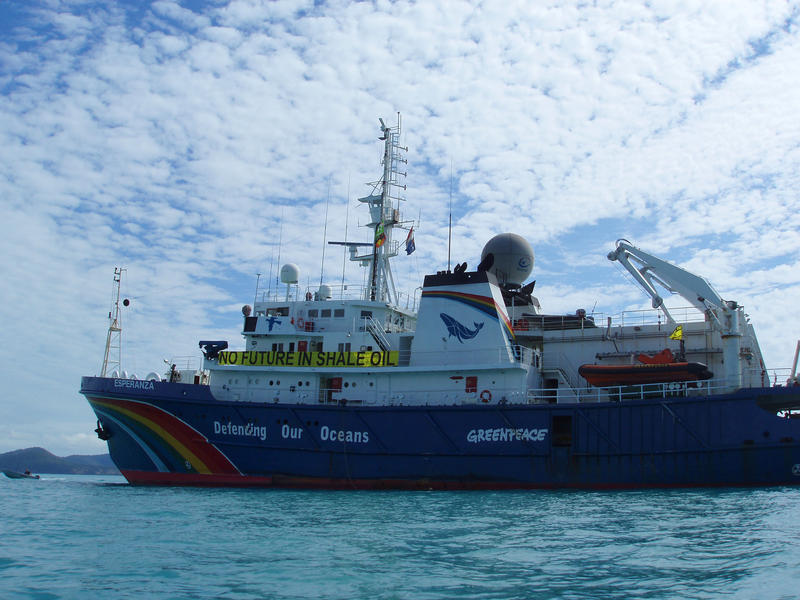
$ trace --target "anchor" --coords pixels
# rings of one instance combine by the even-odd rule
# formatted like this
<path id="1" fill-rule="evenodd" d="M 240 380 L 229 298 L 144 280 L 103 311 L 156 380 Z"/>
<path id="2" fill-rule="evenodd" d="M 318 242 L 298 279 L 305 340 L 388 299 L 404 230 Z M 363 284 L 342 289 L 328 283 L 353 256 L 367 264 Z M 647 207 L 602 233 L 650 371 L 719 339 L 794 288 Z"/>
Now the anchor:
<path id="1" fill-rule="evenodd" d="M 94 430 L 100 440 L 106 441 L 112 437 L 112 433 L 104 428 L 100 420 L 98 418 L 97 423 L 97 428 Z"/>

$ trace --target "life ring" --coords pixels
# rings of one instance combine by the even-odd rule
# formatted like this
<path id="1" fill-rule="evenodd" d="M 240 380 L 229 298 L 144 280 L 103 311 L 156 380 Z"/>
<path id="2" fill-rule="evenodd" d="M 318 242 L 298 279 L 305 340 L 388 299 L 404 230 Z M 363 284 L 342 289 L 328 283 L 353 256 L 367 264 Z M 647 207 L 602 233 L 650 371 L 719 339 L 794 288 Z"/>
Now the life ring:
<path id="1" fill-rule="evenodd" d="M 304 319 L 302 318 L 298 318 L 296 322 L 296 327 L 299 329 L 304 329 L 305 325 Z"/>
<path id="2" fill-rule="evenodd" d="M 492 396 L 491 392 L 487 389 L 484 389 L 486 390 L 481 391 L 480 396 L 481 401 L 485 403 L 491 402 Z"/>

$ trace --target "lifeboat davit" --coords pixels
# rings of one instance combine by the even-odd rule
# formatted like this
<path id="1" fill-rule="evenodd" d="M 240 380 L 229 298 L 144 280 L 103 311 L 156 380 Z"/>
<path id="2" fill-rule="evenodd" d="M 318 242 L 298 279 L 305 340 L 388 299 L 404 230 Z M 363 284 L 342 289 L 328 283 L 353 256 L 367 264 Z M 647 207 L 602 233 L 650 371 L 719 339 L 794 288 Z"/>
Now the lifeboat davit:
<path id="1" fill-rule="evenodd" d="M 578 370 L 579 374 L 591 385 L 599 387 L 694 381 L 705 380 L 712 378 L 713 374 L 704 363 L 677 361 L 669 348 L 653 356 L 641 354 L 637 357 L 641 364 L 612 365 L 584 364 Z"/>

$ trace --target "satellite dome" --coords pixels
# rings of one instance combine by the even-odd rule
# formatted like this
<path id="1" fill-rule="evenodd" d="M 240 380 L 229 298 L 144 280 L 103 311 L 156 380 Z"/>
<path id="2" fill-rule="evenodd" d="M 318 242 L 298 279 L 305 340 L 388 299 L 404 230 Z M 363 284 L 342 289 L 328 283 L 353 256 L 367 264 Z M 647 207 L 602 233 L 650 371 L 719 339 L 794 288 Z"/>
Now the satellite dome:
<path id="1" fill-rule="evenodd" d="M 289 284 L 296 284 L 299 279 L 299 269 L 297 265 L 291 263 L 287 263 L 281 267 L 280 274 L 280 279 L 282 283 Z"/>
<path id="2" fill-rule="evenodd" d="M 530 244 L 522 236 L 512 233 L 504 233 L 494 236 L 484 247 L 481 254 L 481 263 L 491 253 L 494 259 L 489 271 L 495 275 L 499 283 L 520 286 L 532 272 L 534 263 L 534 253 Z"/>
<path id="3" fill-rule="evenodd" d="M 318 296 L 320 300 L 326 300 L 332 298 L 332 292 L 331 287 L 325 284 L 321 284 L 318 291 Z"/>

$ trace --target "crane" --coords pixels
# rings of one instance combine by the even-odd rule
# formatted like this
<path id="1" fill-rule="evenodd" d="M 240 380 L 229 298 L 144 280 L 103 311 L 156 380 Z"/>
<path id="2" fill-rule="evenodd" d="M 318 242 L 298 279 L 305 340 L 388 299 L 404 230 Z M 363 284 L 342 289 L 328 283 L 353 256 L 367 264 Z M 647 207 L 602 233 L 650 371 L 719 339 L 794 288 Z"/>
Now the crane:
<path id="1" fill-rule="evenodd" d="M 706 319 L 717 332 L 721 334 L 725 378 L 727 385 L 734 389 L 742 386 L 742 376 L 740 358 L 742 331 L 742 324 L 745 318 L 742 307 L 735 301 L 723 299 L 705 278 L 701 277 L 631 245 L 626 239 L 617 240 L 616 249 L 608 254 L 608 260 L 617 261 L 630 272 L 633 277 L 651 298 L 653 308 L 661 309 L 670 324 L 676 322 L 664 305 L 663 299 L 655 288 L 656 283 L 671 293 L 677 293 L 705 315 Z"/>

